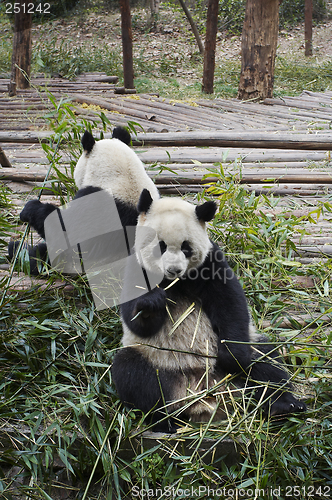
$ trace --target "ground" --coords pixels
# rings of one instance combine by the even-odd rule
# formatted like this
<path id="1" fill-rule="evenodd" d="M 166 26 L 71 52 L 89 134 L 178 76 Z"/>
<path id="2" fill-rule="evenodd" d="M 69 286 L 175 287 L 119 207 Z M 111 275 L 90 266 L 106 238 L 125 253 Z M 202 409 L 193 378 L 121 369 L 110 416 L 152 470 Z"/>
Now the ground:
<path id="1" fill-rule="evenodd" d="M 176 51 L 180 53 L 186 49 L 183 43 L 188 45 L 187 50 L 197 50 L 192 33 L 188 33 L 189 26 L 181 12 L 173 12 L 170 19 L 170 11 L 165 9 L 161 11 L 160 22 L 157 26 L 158 30 L 152 30 L 148 33 L 148 24 L 149 12 L 143 9 L 138 10 L 132 9 L 133 36 L 134 48 L 137 54 L 142 50 L 147 59 L 152 60 L 172 53 L 173 58 L 177 56 L 173 51 L 176 46 Z M 110 47 L 117 47 L 121 46 L 120 13 L 104 13 L 100 14 L 92 13 L 74 22 L 73 18 L 57 20 L 51 24 L 51 31 L 48 25 L 35 25 L 34 30 L 34 39 L 38 40 L 44 27 L 50 35 L 56 34 L 59 41 L 71 37 L 79 43 L 88 40 L 100 39 Z M 279 35 L 277 55 L 282 56 L 286 54 L 304 59 L 304 23 L 301 24 L 288 30 L 284 29 L 280 31 Z M 313 56 L 322 62 L 332 56 L 332 20 L 327 21 L 314 27 L 313 32 Z M 238 58 L 240 61 L 241 51 L 241 35 L 232 35 L 219 31 L 217 35 L 217 60 Z"/>
<path id="2" fill-rule="evenodd" d="M 200 83 L 202 71 L 202 59 L 199 54 L 196 42 L 186 18 L 181 10 L 176 11 L 163 7 L 156 27 L 151 29 L 148 10 L 140 9 L 132 9 L 133 40 L 135 64 L 135 76 L 142 78 L 149 78 L 152 74 L 162 79 L 175 77 L 180 85 L 190 85 L 194 82 Z M 44 49 L 48 39 L 59 46 L 70 42 L 71 46 L 79 47 L 85 52 L 89 50 L 94 51 L 90 57 L 97 58 L 97 52 L 102 46 L 117 53 L 119 59 L 118 64 L 121 69 L 121 21 L 119 12 L 84 12 L 50 23 L 34 26 L 33 33 L 36 50 Z M 298 63 L 308 61 L 304 54 L 304 25 L 302 24 L 288 30 L 281 30 L 279 37 L 277 56 L 290 62 L 294 61 Z M 217 39 L 216 64 L 216 74 L 224 72 L 223 64 L 240 62 L 241 56 L 241 39 L 240 35 L 233 36 L 226 32 L 218 32 Z M 330 61 L 332 56 L 332 20 L 327 21 L 314 27 L 313 34 L 313 56 L 310 60 L 315 64 Z M 45 51 L 41 50 L 41 59 L 46 59 Z"/>

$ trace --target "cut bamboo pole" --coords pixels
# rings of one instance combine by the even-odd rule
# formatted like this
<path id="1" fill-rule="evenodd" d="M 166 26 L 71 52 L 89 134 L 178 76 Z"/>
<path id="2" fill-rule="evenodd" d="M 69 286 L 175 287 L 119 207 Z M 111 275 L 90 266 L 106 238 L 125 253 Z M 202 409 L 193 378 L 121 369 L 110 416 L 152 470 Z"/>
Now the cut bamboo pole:
<path id="1" fill-rule="evenodd" d="M 322 136 L 318 135 L 303 135 L 275 134 L 253 131 L 241 132 L 237 133 L 234 131 L 202 131 L 196 132 L 187 132 L 163 134 L 137 134 L 137 138 L 133 137 L 133 144 L 136 145 L 142 144 L 166 147 L 171 146 L 204 146 L 227 147 L 242 147 L 272 149 L 270 148 L 305 150 L 332 150 L 332 134 Z"/>
<path id="2" fill-rule="evenodd" d="M 328 174 L 303 174 L 299 175 L 293 174 L 272 175 L 269 171 L 268 175 L 264 173 L 251 173 L 243 173 L 238 178 L 240 183 L 245 184 L 260 184 L 287 183 L 291 184 L 295 183 L 300 184 L 332 184 L 332 177 Z M 218 181 L 218 177 L 210 177 L 206 179 L 202 179 L 206 172 L 198 173 L 190 173 L 187 175 L 180 174 L 171 176 L 166 174 L 156 174 L 152 172 L 148 172 L 156 184 L 173 184 L 198 185 L 214 183 Z M 0 171 L 0 179 L 21 182 L 43 182 L 45 177 L 45 172 L 36 171 L 30 170 L 26 172 L 21 171 L 17 172 L 15 168 L 7 168 Z"/>

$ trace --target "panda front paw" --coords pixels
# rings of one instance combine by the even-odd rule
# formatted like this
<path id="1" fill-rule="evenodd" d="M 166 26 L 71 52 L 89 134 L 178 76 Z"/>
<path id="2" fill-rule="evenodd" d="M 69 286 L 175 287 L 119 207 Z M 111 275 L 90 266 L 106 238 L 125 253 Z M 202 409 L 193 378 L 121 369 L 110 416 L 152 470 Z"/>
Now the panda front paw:
<path id="1" fill-rule="evenodd" d="M 283 393 L 278 396 L 275 400 L 271 401 L 270 400 L 266 403 L 265 408 L 266 413 L 268 413 L 272 416 L 293 414 L 298 413 L 305 412 L 307 409 L 306 405 L 304 402 L 297 399 L 290 393 Z"/>
<path id="2" fill-rule="evenodd" d="M 32 200 L 28 201 L 23 209 L 20 214 L 20 218 L 22 222 L 26 222 L 30 224 L 33 219 L 34 216 L 42 204 L 39 200 Z"/>
<path id="3" fill-rule="evenodd" d="M 157 287 L 145 294 L 136 301 L 135 307 L 133 311 L 134 317 L 138 317 L 140 316 L 145 319 L 158 313 L 165 310 L 166 306 L 166 293 L 164 289 Z"/>
<path id="4" fill-rule="evenodd" d="M 161 288 L 157 287 L 137 299 L 122 304 L 121 309 L 122 319 L 133 333 L 143 338 L 150 337 L 157 333 L 162 327 L 165 321 L 166 313 L 166 292 Z"/>
<path id="5" fill-rule="evenodd" d="M 20 218 L 23 222 L 27 222 L 31 227 L 35 229 L 42 238 L 45 238 L 44 223 L 47 217 L 55 210 L 57 210 L 56 206 L 49 203 L 42 203 L 38 200 L 30 200 L 25 206 L 20 214 Z"/>

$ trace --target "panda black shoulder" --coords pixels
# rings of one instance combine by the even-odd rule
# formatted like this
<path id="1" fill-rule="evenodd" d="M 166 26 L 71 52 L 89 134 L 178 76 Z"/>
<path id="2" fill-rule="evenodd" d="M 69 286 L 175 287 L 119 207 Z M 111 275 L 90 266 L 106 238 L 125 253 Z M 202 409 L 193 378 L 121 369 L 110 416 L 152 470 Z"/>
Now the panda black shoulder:
<path id="1" fill-rule="evenodd" d="M 86 186 L 86 187 L 79 189 L 74 198 L 74 200 L 76 200 L 80 198 L 88 195 L 102 190 L 102 188 L 93 186 Z"/>

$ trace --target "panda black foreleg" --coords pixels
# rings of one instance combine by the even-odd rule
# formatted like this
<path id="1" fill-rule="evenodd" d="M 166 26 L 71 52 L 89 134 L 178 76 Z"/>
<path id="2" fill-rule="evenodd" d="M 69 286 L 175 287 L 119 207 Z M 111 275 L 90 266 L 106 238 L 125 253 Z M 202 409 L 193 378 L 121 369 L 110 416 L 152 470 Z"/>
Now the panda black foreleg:
<path id="1" fill-rule="evenodd" d="M 211 325 L 219 340 L 218 345 L 218 357 L 223 370 L 230 373 L 239 373 L 246 370 L 251 361 L 251 354 L 249 342 L 249 327 L 250 319 L 247 302 L 244 292 L 237 278 L 227 262 L 221 250 L 217 245 L 213 244 L 211 251 L 198 271 L 194 280 L 187 279 L 188 291 L 194 290 L 195 295 L 199 297 L 203 309 L 210 321 Z"/>
<path id="2" fill-rule="evenodd" d="M 259 387 L 255 392 L 255 399 L 258 401 L 263 397 L 265 401 L 263 407 L 266 413 L 272 415 L 281 415 L 305 411 L 306 407 L 305 403 L 295 398 L 291 392 L 292 388 L 292 384 L 289 380 L 289 375 L 278 360 L 279 356 L 272 344 L 262 344 L 254 347 L 252 358 L 253 362 L 250 368 L 249 374 L 249 378 L 259 385 L 260 381 L 266 387 Z M 268 342 L 268 338 L 261 337 L 261 342 Z"/>
<path id="3" fill-rule="evenodd" d="M 116 387 L 119 397 L 124 404 L 132 408 L 137 408 L 146 413 L 153 411 L 149 416 L 149 420 L 154 424 L 154 430 L 161 432 L 175 432 L 176 426 L 171 418 L 164 419 L 167 411 L 161 408 L 172 399 L 172 392 L 177 383 L 177 374 L 169 370 L 162 369 L 158 370 L 151 365 L 137 349 L 129 347 L 120 349 L 115 357 L 112 366 L 112 377 Z"/>
<path id="4" fill-rule="evenodd" d="M 32 228 L 36 230 L 41 237 L 45 239 L 44 223 L 46 218 L 50 215 L 53 211 L 58 209 L 58 207 L 52 204 L 48 203 L 43 203 L 38 200 L 30 200 L 25 206 L 20 214 L 20 218 L 22 222 L 27 222 Z"/>
<path id="5" fill-rule="evenodd" d="M 130 329 L 137 335 L 141 337 L 150 337 L 159 331 L 165 321 L 167 311 L 166 310 L 166 291 L 158 286 L 149 292 L 138 298 L 122 304 L 121 309 L 122 318 Z"/>

